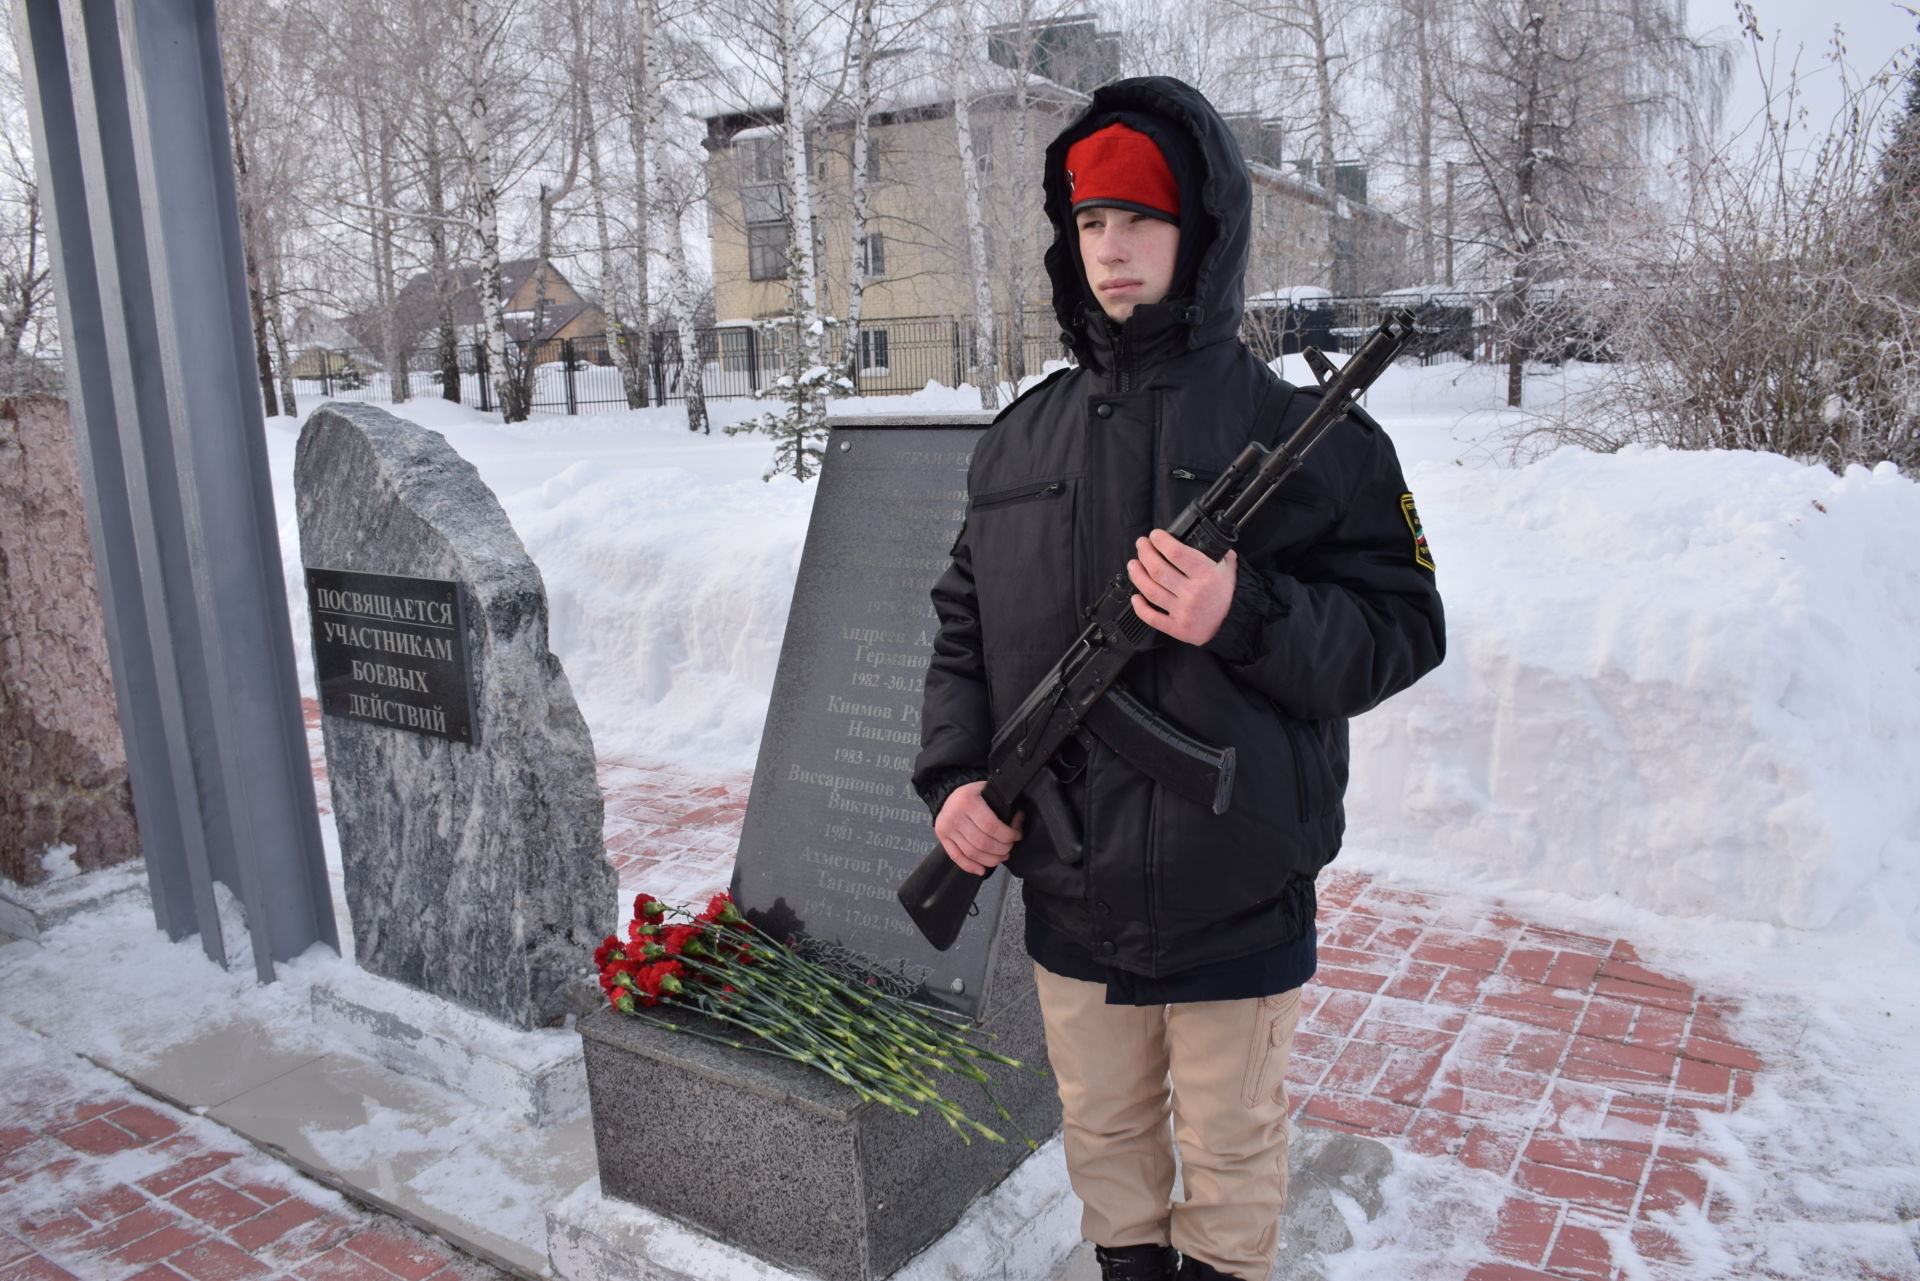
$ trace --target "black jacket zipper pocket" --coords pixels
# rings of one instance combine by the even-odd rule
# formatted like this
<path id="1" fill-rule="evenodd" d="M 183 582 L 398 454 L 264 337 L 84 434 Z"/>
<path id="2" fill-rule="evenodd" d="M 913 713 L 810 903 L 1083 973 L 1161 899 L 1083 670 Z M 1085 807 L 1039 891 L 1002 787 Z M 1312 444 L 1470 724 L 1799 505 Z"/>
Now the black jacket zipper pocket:
<path id="1" fill-rule="evenodd" d="M 1318 772 L 1311 768 L 1304 754 L 1307 749 L 1305 739 L 1311 731 L 1296 723 L 1292 718 L 1280 713 L 1293 758 L 1298 821 L 1302 823 L 1309 821 L 1315 810 L 1311 789 L 1313 785 L 1311 776 Z"/>
<path id="2" fill-rule="evenodd" d="M 1053 497 L 1064 491 L 1066 483 L 1063 479 L 1043 482 L 1037 482 L 981 495 L 971 501 L 969 509 L 976 511 L 1021 500 Z"/>

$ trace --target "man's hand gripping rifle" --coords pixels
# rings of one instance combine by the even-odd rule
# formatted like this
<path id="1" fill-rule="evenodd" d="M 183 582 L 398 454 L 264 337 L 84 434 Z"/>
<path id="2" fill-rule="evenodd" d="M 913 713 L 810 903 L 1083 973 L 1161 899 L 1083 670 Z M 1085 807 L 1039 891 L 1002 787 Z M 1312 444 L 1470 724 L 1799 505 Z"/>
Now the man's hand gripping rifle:
<path id="1" fill-rule="evenodd" d="M 991 744 L 983 798 L 1002 821 L 1011 823 L 1022 798 L 1031 802 L 1062 860 L 1073 865 L 1082 859 L 1080 827 L 1054 764 L 1062 744 L 1086 731 L 1174 793 L 1224 814 L 1230 802 L 1236 761 L 1233 747 L 1213 748 L 1178 729 L 1115 683 L 1129 662 L 1161 639 L 1131 608 L 1135 588 L 1122 568 L 1089 612 L 1090 624 L 998 730 Z M 1241 529 L 1384 370 L 1414 334 L 1411 312 L 1392 312 L 1337 372 L 1317 349 L 1305 353 L 1323 390 L 1319 405 L 1289 438 L 1271 450 L 1251 441 L 1218 480 L 1176 517 L 1166 532 L 1217 562 L 1236 542 Z M 970 913 L 983 878 L 964 871 L 937 845 L 902 884 L 897 897 L 923 935 L 940 951 L 951 947 Z"/>

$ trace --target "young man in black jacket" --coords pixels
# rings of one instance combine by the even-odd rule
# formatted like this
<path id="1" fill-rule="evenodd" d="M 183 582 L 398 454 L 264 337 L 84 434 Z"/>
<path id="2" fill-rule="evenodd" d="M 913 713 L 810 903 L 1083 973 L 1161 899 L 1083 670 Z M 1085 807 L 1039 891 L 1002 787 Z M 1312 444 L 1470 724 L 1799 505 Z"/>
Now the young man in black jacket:
<path id="1" fill-rule="evenodd" d="M 976 875 L 1004 862 L 1022 882 L 1049 1053 L 1062 1100 L 1067 1163 L 1108 1281 L 1227 1277 L 1263 1281 L 1272 1266 L 1286 1187 L 1286 1065 L 1303 985 L 1315 970 L 1314 877 L 1340 847 L 1348 719 L 1411 684 L 1441 660 L 1445 636 L 1431 560 L 1390 440 L 1361 412 L 1335 428 L 1218 563 L 1172 539 L 1163 528 L 1254 437 L 1270 445 L 1306 417 L 1317 393 L 1281 382 L 1237 340 L 1250 227 L 1251 178 L 1224 121 L 1195 89 L 1158 76 L 1105 86 L 1047 151 L 1044 199 L 1056 236 L 1046 255 L 1058 315 L 1079 364 L 1018 399 L 980 440 L 970 468 L 967 519 L 932 597 L 941 623 L 926 684 L 916 783 L 950 858 Z M 1199 739 L 1238 749 L 1238 785 L 1221 816 L 1160 787 L 1091 736 L 1072 744 L 1060 771 L 1082 821 L 1084 858 L 1072 866 L 1056 857 L 1047 831 L 1024 815 L 1005 825 L 980 797 L 992 732 L 1079 633 L 1081 611 L 1122 563 L 1137 590 L 1133 608 L 1167 639 L 1128 668 L 1127 688 Z M 1174 1141 L 1179 1146 L 1185 1198 L 1173 1201 Z"/>

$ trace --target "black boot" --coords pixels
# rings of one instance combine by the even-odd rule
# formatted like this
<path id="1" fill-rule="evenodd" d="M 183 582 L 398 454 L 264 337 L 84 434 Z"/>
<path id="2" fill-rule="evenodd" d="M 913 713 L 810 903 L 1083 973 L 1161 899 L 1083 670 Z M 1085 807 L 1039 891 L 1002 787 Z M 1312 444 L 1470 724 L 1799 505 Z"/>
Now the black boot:
<path id="1" fill-rule="evenodd" d="M 1100 1266 L 1102 1281 L 1175 1281 L 1180 1256 L 1169 1246 L 1149 1244 L 1111 1248 L 1095 1246 L 1095 1256 Z"/>
<path id="2" fill-rule="evenodd" d="M 1238 1281 L 1238 1279 L 1211 1266 L 1202 1261 L 1192 1257 L 1184 1257 L 1176 1277 L 1176 1281 Z"/>

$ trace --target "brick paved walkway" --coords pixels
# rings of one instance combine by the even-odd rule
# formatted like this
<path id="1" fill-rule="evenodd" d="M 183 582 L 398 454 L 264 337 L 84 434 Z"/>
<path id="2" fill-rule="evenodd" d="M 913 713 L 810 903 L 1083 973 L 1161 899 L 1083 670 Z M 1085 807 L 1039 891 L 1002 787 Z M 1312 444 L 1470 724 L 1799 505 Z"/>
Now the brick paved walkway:
<path id="1" fill-rule="evenodd" d="M 1674 1276 L 1696 1275 L 1662 1219 L 1691 1207 L 1715 1216 L 1708 1159 L 1696 1145 L 1701 1114 L 1728 1111 L 1749 1093 L 1762 1061 L 1732 1038 L 1722 1019 L 1734 1006 L 1642 965 L 1630 942 L 1545 929 L 1496 910 L 1402 890 L 1336 871 L 1321 878 L 1321 969 L 1308 994 L 1289 1078 L 1297 1117 L 1374 1136 L 1503 1177 L 1511 1184 L 1486 1261 L 1470 1271 L 1468 1281 L 1623 1277 L 1606 1235 L 1627 1236 L 1643 1262 Z"/>
<path id="2" fill-rule="evenodd" d="M 219 1127 L 136 1095 L 105 1074 L 64 1056 L 68 1062 L 47 1061 L 5 1083 L 6 1125 L 0 1129 L 0 1281 L 482 1281 L 503 1275 L 384 1215 L 359 1210 L 277 1162 L 238 1150 L 244 1146 Z"/>
<path id="3" fill-rule="evenodd" d="M 1296 1118 L 1369 1135 L 1412 1152 L 1452 1159 L 1506 1181 L 1510 1189 L 1483 1258 L 1461 1281 L 1526 1281 L 1699 1275 L 1671 1227 L 1677 1216 L 1722 1214 L 1709 1155 L 1697 1144 L 1701 1116 L 1737 1108 L 1764 1064 L 1726 1026 L 1736 1003 L 1645 966 L 1629 941 L 1549 930 L 1475 901 L 1411 892 L 1336 870 L 1321 878 L 1321 969 L 1305 1000 L 1288 1079 Z M 746 805 L 748 777 L 714 779 L 663 766 L 601 762 L 608 847 L 627 895 L 640 888 L 691 902 L 725 886 Z"/>
<path id="4" fill-rule="evenodd" d="M 1750 1091 L 1761 1060 L 1733 1038 L 1722 1019 L 1734 1006 L 1644 966 L 1630 942 L 1546 929 L 1476 902 L 1412 893 L 1337 870 L 1322 876 L 1320 971 L 1306 998 L 1288 1079 L 1296 1119 L 1364 1134 L 1500 1176 L 1511 1186 L 1485 1258 L 1463 1281 L 1625 1278 L 1607 1234 L 1630 1240 L 1643 1266 L 1676 1277 L 1696 1276 L 1665 1219 L 1690 1207 L 1714 1216 L 1709 1159 L 1695 1144 L 1701 1113 L 1726 1112 Z M 628 892 L 672 880 L 691 901 L 725 885 L 744 810 L 749 779 L 697 780 L 668 769 L 602 765 L 609 840 Z"/>

